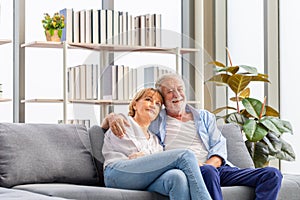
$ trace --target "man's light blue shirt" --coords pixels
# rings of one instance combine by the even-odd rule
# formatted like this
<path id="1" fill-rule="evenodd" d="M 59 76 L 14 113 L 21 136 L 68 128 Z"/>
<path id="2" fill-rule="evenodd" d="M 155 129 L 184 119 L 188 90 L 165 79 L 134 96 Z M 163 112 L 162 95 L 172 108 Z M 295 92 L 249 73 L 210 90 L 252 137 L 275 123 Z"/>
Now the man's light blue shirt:
<path id="1" fill-rule="evenodd" d="M 192 113 L 196 128 L 198 134 L 203 143 L 208 151 L 208 160 L 212 155 L 217 155 L 223 159 L 223 164 L 227 163 L 227 157 L 226 140 L 217 127 L 215 115 L 205 110 L 200 109 L 196 109 L 189 105 L 186 105 L 186 112 Z M 166 135 L 166 126 L 167 114 L 165 109 L 162 109 L 159 115 L 156 120 L 152 122 L 149 128 L 150 131 L 158 136 L 160 140 L 162 145 L 165 146 L 164 143 Z"/>

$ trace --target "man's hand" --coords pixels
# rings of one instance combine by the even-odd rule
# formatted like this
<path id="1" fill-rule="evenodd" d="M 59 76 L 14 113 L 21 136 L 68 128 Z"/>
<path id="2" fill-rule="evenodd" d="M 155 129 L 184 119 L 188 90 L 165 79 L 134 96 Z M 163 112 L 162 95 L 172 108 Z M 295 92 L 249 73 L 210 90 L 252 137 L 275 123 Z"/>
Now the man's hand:
<path id="1" fill-rule="evenodd" d="M 212 156 L 204 163 L 207 164 L 211 165 L 217 168 L 221 166 L 222 162 L 222 160 L 219 156 L 213 155 L 215 156 Z"/>
<path id="2" fill-rule="evenodd" d="M 110 113 L 110 114 L 106 116 L 101 125 L 102 128 L 107 129 L 111 128 L 111 130 L 117 137 L 122 138 L 126 133 L 125 126 L 127 126 L 129 127 L 130 125 L 128 121 L 122 117 L 123 116 L 118 114 L 112 113 Z"/>

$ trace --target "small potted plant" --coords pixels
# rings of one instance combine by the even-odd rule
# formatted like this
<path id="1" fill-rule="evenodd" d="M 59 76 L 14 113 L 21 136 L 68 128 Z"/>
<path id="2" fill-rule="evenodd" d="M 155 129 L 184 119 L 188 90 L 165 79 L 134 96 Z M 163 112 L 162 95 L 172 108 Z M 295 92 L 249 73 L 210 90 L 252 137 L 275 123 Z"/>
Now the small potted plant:
<path id="1" fill-rule="evenodd" d="M 235 96 L 229 99 L 235 103 L 237 107 L 225 106 L 212 111 L 217 115 L 217 118 L 223 118 L 226 123 L 235 123 L 241 126 L 241 128 L 247 138 L 246 145 L 256 167 L 262 167 L 268 165 L 269 160 L 273 158 L 290 161 L 295 160 L 295 154 L 292 146 L 281 137 L 283 133 L 293 133 L 291 124 L 287 121 L 280 119 L 278 111 L 266 104 L 266 96 L 263 101 L 261 101 L 250 97 L 250 89 L 248 86 L 251 82 L 256 81 L 269 83 L 268 76 L 265 74 L 258 73 L 256 68 L 251 66 L 241 65 L 233 66 L 228 49 L 227 50 L 228 57 L 230 62 L 230 67 L 220 62 L 216 61 L 209 63 L 216 66 L 216 74 L 207 81 L 215 82 L 218 86 L 221 85 L 226 86 L 231 89 Z M 217 114 L 224 110 L 233 110 L 224 116 L 218 116 Z"/>
<path id="2" fill-rule="evenodd" d="M 62 30 L 65 26 L 64 19 L 65 19 L 64 15 L 60 14 L 57 12 L 55 13 L 54 13 L 53 17 L 49 17 L 51 16 L 47 13 L 44 14 L 44 19 L 42 20 L 43 28 L 44 28 L 47 41 L 53 41 L 57 42 L 61 41 L 62 31 Z"/>

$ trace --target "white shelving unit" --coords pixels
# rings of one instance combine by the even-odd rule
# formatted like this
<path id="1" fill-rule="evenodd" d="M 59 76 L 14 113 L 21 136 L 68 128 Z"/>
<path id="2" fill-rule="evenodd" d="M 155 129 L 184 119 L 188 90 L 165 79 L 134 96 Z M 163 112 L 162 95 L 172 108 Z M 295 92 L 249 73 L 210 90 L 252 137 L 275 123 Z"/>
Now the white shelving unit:
<path id="1" fill-rule="evenodd" d="M 39 98 L 31 99 L 25 99 L 20 102 L 25 103 L 63 103 L 63 121 L 67 123 L 67 104 L 70 103 L 95 104 L 101 105 L 101 120 L 107 113 L 107 105 L 125 105 L 129 103 L 129 100 L 104 100 L 100 99 L 96 100 L 76 100 L 68 99 L 67 92 L 67 70 L 68 66 L 67 61 L 67 49 L 86 49 L 99 52 L 105 54 L 109 52 L 142 52 L 149 53 L 172 54 L 175 56 L 176 62 L 176 71 L 181 74 L 181 70 L 179 68 L 180 59 L 181 59 L 180 55 L 190 53 L 195 53 L 199 52 L 199 49 L 191 48 L 177 48 L 179 47 L 171 48 L 166 48 L 147 46 L 126 46 L 118 45 L 96 44 L 75 43 L 57 42 L 49 42 L 35 41 L 21 45 L 21 47 L 26 48 L 56 48 L 63 49 L 63 63 L 62 67 L 63 73 L 63 99 L 43 99 Z M 101 65 L 107 64 L 105 56 L 101 56 Z M 197 101 L 193 101 L 189 103 L 198 103 Z"/>
<path id="2" fill-rule="evenodd" d="M 2 45 L 7 44 L 13 42 L 11 40 L 5 39 L 0 39 L 0 45 Z M 0 102 L 8 102 L 12 100 L 8 98 L 0 98 Z"/>

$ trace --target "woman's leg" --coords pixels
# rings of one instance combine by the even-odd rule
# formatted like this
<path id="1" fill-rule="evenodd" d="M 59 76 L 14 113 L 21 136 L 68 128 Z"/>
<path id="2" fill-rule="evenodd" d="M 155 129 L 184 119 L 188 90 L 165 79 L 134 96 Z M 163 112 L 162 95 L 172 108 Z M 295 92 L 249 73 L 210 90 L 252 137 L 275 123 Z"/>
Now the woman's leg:
<path id="1" fill-rule="evenodd" d="M 174 169 L 178 169 L 182 170 L 185 174 L 187 178 L 189 186 L 191 199 L 211 199 L 203 181 L 196 158 L 193 152 L 189 150 L 183 150 L 177 149 L 175 150 L 170 150 L 131 160 L 126 160 L 120 161 L 106 167 L 104 174 L 105 182 L 106 186 L 110 187 L 114 187 L 128 189 L 137 189 L 144 190 L 152 183 L 168 170 Z"/>
<path id="2" fill-rule="evenodd" d="M 188 181 L 186 176 L 183 171 L 182 171 L 178 169 L 172 169 L 167 171 L 155 180 L 147 189 L 148 191 L 155 192 L 168 196 L 169 196 L 170 200 L 179 199 L 185 200 L 189 200 L 190 198 L 190 193 Z"/>

